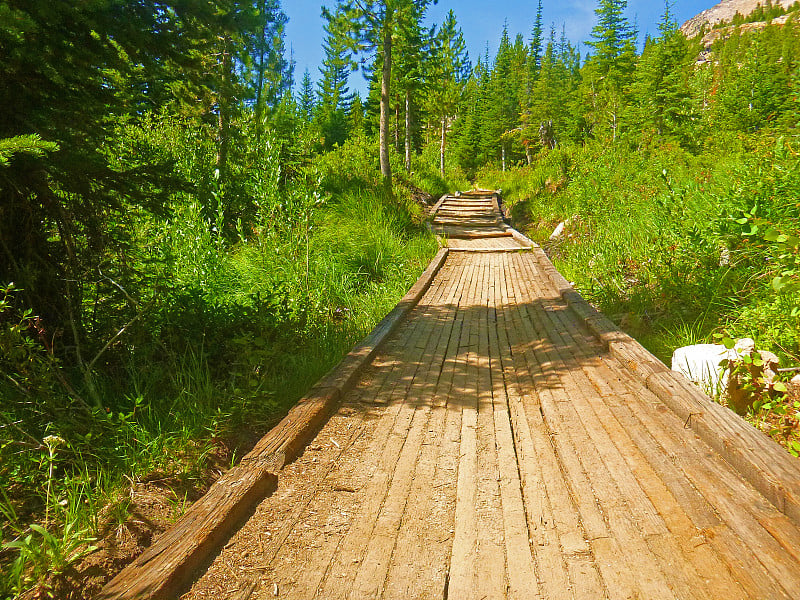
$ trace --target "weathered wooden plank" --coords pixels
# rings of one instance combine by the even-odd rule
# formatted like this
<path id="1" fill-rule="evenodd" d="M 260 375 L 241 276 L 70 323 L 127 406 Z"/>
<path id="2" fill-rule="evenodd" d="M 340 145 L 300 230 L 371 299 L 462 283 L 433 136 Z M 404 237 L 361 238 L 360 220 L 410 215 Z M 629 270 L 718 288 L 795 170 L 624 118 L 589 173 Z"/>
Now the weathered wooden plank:
<path id="1" fill-rule="evenodd" d="M 492 375 L 492 396 L 494 412 L 494 422 L 503 519 L 509 596 L 514 599 L 520 599 L 537 595 L 538 589 L 534 561 L 530 543 L 531 536 L 526 517 L 519 469 L 511 425 L 511 420 L 502 360 L 502 352 L 498 329 L 500 324 L 489 329 L 490 353 L 490 371 Z M 498 285 L 495 289 L 491 305 L 496 308 L 503 306 L 505 291 L 502 284 L 503 272 L 496 262 L 500 259 L 495 257 L 492 267 L 492 278 Z"/>
<path id="2" fill-rule="evenodd" d="M 424 458 L 428 452 L 423 443 L 432 428 L 435 432 L 444 420 L 444 410 L 435 411 L 433 398 L 439 376 L 439 371 L 449 340 L 452 323 L 431 314 L 428 326 L 432 333 L 422 359 L 410 355 L 407 364 L 421 363 L 406 393 L 407 400 L 416 407 L 415 424 L 409 431 L 393 473 L 390 487 L 376 520 L 372 536 L 368 543 L 364 557 L 360 564 L 348 598 L 355 600 L 359 598 L 370 599 L 379 596 L 383 591 L 398 542 L 398 535 L 404 520 L 411 516 L 406 514 L 409 505 L 423 505 L 425 501 L 417 497 L 412 499 L 411 495 L 414 482 L 418 477 L 425 479 L 426 465 Z M 428 466 L 432 472 L 432 463 L 428 459 Z M 431 418 L 438 419 L 431 425 Z"/>
<path id="3" fill-rule="evenodd" d="M 522 247 L 500 248 L 466 248 L 450 247 L 450 252 L 457 252 L 468 253 L 483 254 L 506 253 L 517 253 L 530 251 L 527 249 Z"/>
<path id="4" fill-rule="evenodd" d="M 475 596 L 479 598 L 496 599 L 505 599 L 508 586 L 507 580 L 504 536 L 505 526 L 501 499 L 500 480 L 494 418 L 492 374 L 490 357 L 489 316 L 494 290 L 494 282 L 491 276 L 491 255 L 480 255 L 472 258 L 479 264 L 480 277 L 473 311 L 474 317 L 477 321 L 477 344 L 472 362 L 477 378 L 478 404 L 478 482 L 477 505 L 478 529 L 478 570 Z"/>
<path id="5" fill-rule="evenodd" d="M 435 215 L 444 202 L 448 199 L 449 195 L 448 194 L 444 194 L 431 209 L 429 213 L 431 215 Z"/>
<path id="6" fill-rule="evenodd" d="M 477 540 L 477 519 L 475 502 L 477 497 L 477 394 L 476 383 L 473 378 L 468 378 L 469 348 L 471 330 L 475 325 L 473 319 L 464 319 L 459 346 L 459 363 L 453 385 L 460 395 L 461 412 L 460 453 L 458 468 L 454 522 L 454 533 L 449 572 L 448 597 L 459 598 L 471 598 L 476 582 Z M 466 299 L 468 304 L 472 302 L 476 281 L 474 265 L 468 265 L 472 274 Z"/>
<path id="7" fill-rule="evenodd" d="M 704 525 L 695 526 L 689 519 L 679 503 L 642 455 L 625 430 L 610 411 L 607 402 L 613 401 L 614 395 L 587 394 L 591 410 L 582 417 L 587 426 L 587 430 L 596 429 L 599 424 L 608 432 L 609 438 L 619 450 L 619 459 L 623 459 L 631 468 L 630 472 L 651 501 L 659 516 L 664 522 L 672 535 L 667 536 L 660 534 L 646 537 L 648 546 L 674 578 L 672 582 L 682 597 L 706 597 L 745 598 L 742 589 L 730 575 L 725 564 L 706 544 L 698 544 L 696 539 L 702 526 L 714 526 L 713 522 L 703 521 Z M 605 370 L 605 364 L 594 355 L 584 333 L 578 329 L 577 324 L 561 313 L 560 317 L 568 329 L 576 351 L 582 355 L 581 370 L 594 382 L 598 382 L 597 371 Z M 619 463 L 610 469 L 616 478 L 629 472 Z M 597 389 L 607 389 L 606 381 Z M 583 407 L 575 406 L 579 413 Z M 630 489 L 631 481 L 626 487 Z"/>
<path id="8" fill-rule="evenodd" d="M 446 577 L 446 568 L 449 547 L 444 548 L 452 528 L 446 486 L 454 491 L 458 442 L 456 415 L 461 416 L 447 402 L 453 375 L 453 368 L 438 370 L 452 359 L 457 351 L 460 322 L 442 309 L 437 325 L 442 331 L 436 353 L 428 369 L 426 390 L 423 394 L 431 393 L 433 412 L 414 477 L 413 484 L 387 575 L 384 598 L 419 598 L 439 596 L 443 593 Z M 440 306 L 444 308 L 455 301 L 459 281 L 457 276 L 450 286 L 450 293 L 443 296 Z"/>
<path id="9" fill-rule="evenodd" d="M 559 355 L 559 344 L 563 344 L 559 331 L 553 327 L 548 316 L 548 292 L 540 286 L 544 283 L 532 271 L 528 271 L 528 286 L 536 291 L 540 303 L 525 303 L 525 307 L 539 337 L 546 339 L 551 345 L 532 350 L 540 364 L 559 374 L 557 388 L 552 384 L 539 392 L 543 415 L 549 430 L 558 434 L 550 437 L 555 441 L 560 461 L 565 468 L 568 481 L 573 490 L 572 496 L 582 498 L 577 502 L 586 525 L 588 516 L 597 511 L 603 510 L 595 519 L 597 524 L 594 532 L 589 528 L 589 538 L 596 557 L 596 563 L 606 584 L 609 598 L 625 598 L 638 594 L 642 597 L 669 598 L 673 595 L 662 572 L 649 560 L 652 556 L 643 537 L 633 526 L 623 500 L 595 452 L 580 452 L 593 445 L 582 440 L 586 435 L 579 424 L 570 417 L 571 403 L 578 400 L 579 392 L 571 388 L 567 369 Z M 523 270 L 530 269 L 531 264 L 521 263 Z"/>
<path id="10" fill-rule="evenodd" d="M 540 418 L 538 402 L 524 399 L 520 390 L 529 388 L 530 376 L 526 362 L 519 351 L 522 343 L 519 305 L 525 301 L 516 288 L 512 261 L 507 259 L 504 271 L 506 306 L 499 314 L 501 348 L 508 350 L 503 356 L 509 406 L 528 525 L 541 592 L 546 598 L 555 600 L 572 598 L 566 565 L 559 541 L 559 529 L 564 536 L 573 536 L 581 530 L 578 517 L 552 452 L 537 450 L 533 430 L 525 410 L 535 411 Z M 582 586 L 580 581 L 573 584 L 578 597 L 602 597 L 601 583 L 596 578 L 594 586 Z M 536 429 L 539 448 L 549 450 L 545 433 Z M 581 552 L 589 552 L 588 544 L 584 542 Z M 576 544 L 567 542 L 564 548 L 574 548 Z M 571 557 L 579 556 L 577 552 L 570 552 Z"/>

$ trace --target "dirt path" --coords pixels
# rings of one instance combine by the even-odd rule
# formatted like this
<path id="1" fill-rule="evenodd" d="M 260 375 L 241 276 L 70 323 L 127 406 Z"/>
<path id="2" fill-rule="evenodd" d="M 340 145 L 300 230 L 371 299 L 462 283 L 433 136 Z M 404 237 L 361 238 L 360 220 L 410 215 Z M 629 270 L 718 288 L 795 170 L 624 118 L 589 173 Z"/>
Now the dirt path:
<path id="1" fill-rule="evenodd" d="M 278 490 L 260 504 L 248 522 L 229 541 L 184 599 L 358 599 L 362 598 L 541 599 L 800 598 L 800 535 L 795 525 L 747 483 L 598 342 L 566 306 L 530 250 L 509 251 L 516 244 L 508 236 L 472 238 L 475 229 L 498 227 L 471 223 L 463 228 L 448 224 L 450 234 L 464 233 L 421 301 L 300 458 L 283 469 Z M 489 199 L 450 199 L 444 204 L 449 218 L 464 211 L 488 220 L 495 212 Z"/>

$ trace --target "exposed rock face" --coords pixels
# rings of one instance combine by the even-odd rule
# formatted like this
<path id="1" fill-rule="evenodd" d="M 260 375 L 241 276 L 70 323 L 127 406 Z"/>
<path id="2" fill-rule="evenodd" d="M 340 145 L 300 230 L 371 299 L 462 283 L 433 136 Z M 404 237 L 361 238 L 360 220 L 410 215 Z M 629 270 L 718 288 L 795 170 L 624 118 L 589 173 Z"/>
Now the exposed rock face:
<path id="1" fill-rule="evenodd" d="M 693 38 L 699 34 L 704 25 L 711 27 L 721 22 L 728 22 L 732 21 L 737 12 L 744 16 L 746 16 L 753 12 L 759 5 L 765 6 L 768 0 L 723 0 L 723 1 L 689 20 L 681 27 L 681 31 L 689 38 Z M 773 6 L 781 6 L 788 9 L 792 7 L 797 0 L 772 0 Z"/>
<path id="2" fill-rule="evenodd" d="M 710 31 L 704 35 L 701 41 L 702 46 L 707 49 L 711 47 L 717 39 L 728 39 L 736 29 L 733 27 L 724 27 Z M 767 22 L 756 22 L 754 23 L 746 23 L 741 25 L 738 30 L 742 34 L 749 32 L 762 30 L 767 26 Z M 785 25 L 791 17 L 798 13 L 790 13 L 773 19 L 771 23 L 774 25 Z"/>

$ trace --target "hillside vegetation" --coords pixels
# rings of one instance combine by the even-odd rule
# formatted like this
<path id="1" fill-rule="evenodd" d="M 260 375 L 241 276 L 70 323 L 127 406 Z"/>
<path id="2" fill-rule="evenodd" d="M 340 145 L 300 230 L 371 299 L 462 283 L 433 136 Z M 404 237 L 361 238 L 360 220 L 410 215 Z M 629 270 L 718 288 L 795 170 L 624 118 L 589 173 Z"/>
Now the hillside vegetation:
<path id="1" fill-rule="evenodd" d="M 749 336 L 793 366 L 800 358 L 800 138 L 800 26 L 793 20 L 716 41 L 711 59 L 699 64 L 700 43 L 680 34 L 668 4 L 656 37 L 640 40 L 625 14 L 625 0 L 600 0 L 587 55 L 532 10 L 530 40 L 501 33 L 497 56 L 469 57 L 454 11 L 430 30 L 425 18 L 429 0 L 327 1 L 323 64 L 318 82 L 308 72 L 296 78 L 287 51 L 280 0 L 187 2 L 111 0 L 87 3 L 14 0 L 0 3 L 0 395 L 0 598 L 86 598 L 275 424 L 295 401 L 391 308 L 432 258 L 438 244 L 423 226 L 425 202 L 446 191 L 476 185 L 502 189 L 516 225 L 540 242 L 585 295 L 665 360 L 675 346 L 713 339 L 713 335 Z M 794 453 L 800 448 L 796 407 L 779 398 L 751 414 Z M 348 79 L 360 63 L 370 82 L 367 97 L 349 92 Z M 566 235 L 551 241 L 550 232 L 564 220 Z"/>

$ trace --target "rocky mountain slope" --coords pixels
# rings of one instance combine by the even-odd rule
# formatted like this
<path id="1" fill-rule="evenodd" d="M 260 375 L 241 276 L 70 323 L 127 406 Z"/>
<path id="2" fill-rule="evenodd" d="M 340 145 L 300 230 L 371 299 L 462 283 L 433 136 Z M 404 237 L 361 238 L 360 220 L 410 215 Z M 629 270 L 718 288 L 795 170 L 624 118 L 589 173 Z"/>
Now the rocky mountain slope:
<path id="1" fill-rule="evenodd" d="M 689 38 L 692 38 L 699 34 L 704 25 L 709 28 L 721 22 L 731 22 L 737 12 L 745 17 L 750 14 L 760 5 L 766 5 L 766 0 L 725 0 L 709 9 L 706 10 L 689 20 L 681 27 L 681 31 Z M 774 7 L 779 5 L 787 9 L 792 7 L 797 0 L 771 0 Z"/>

